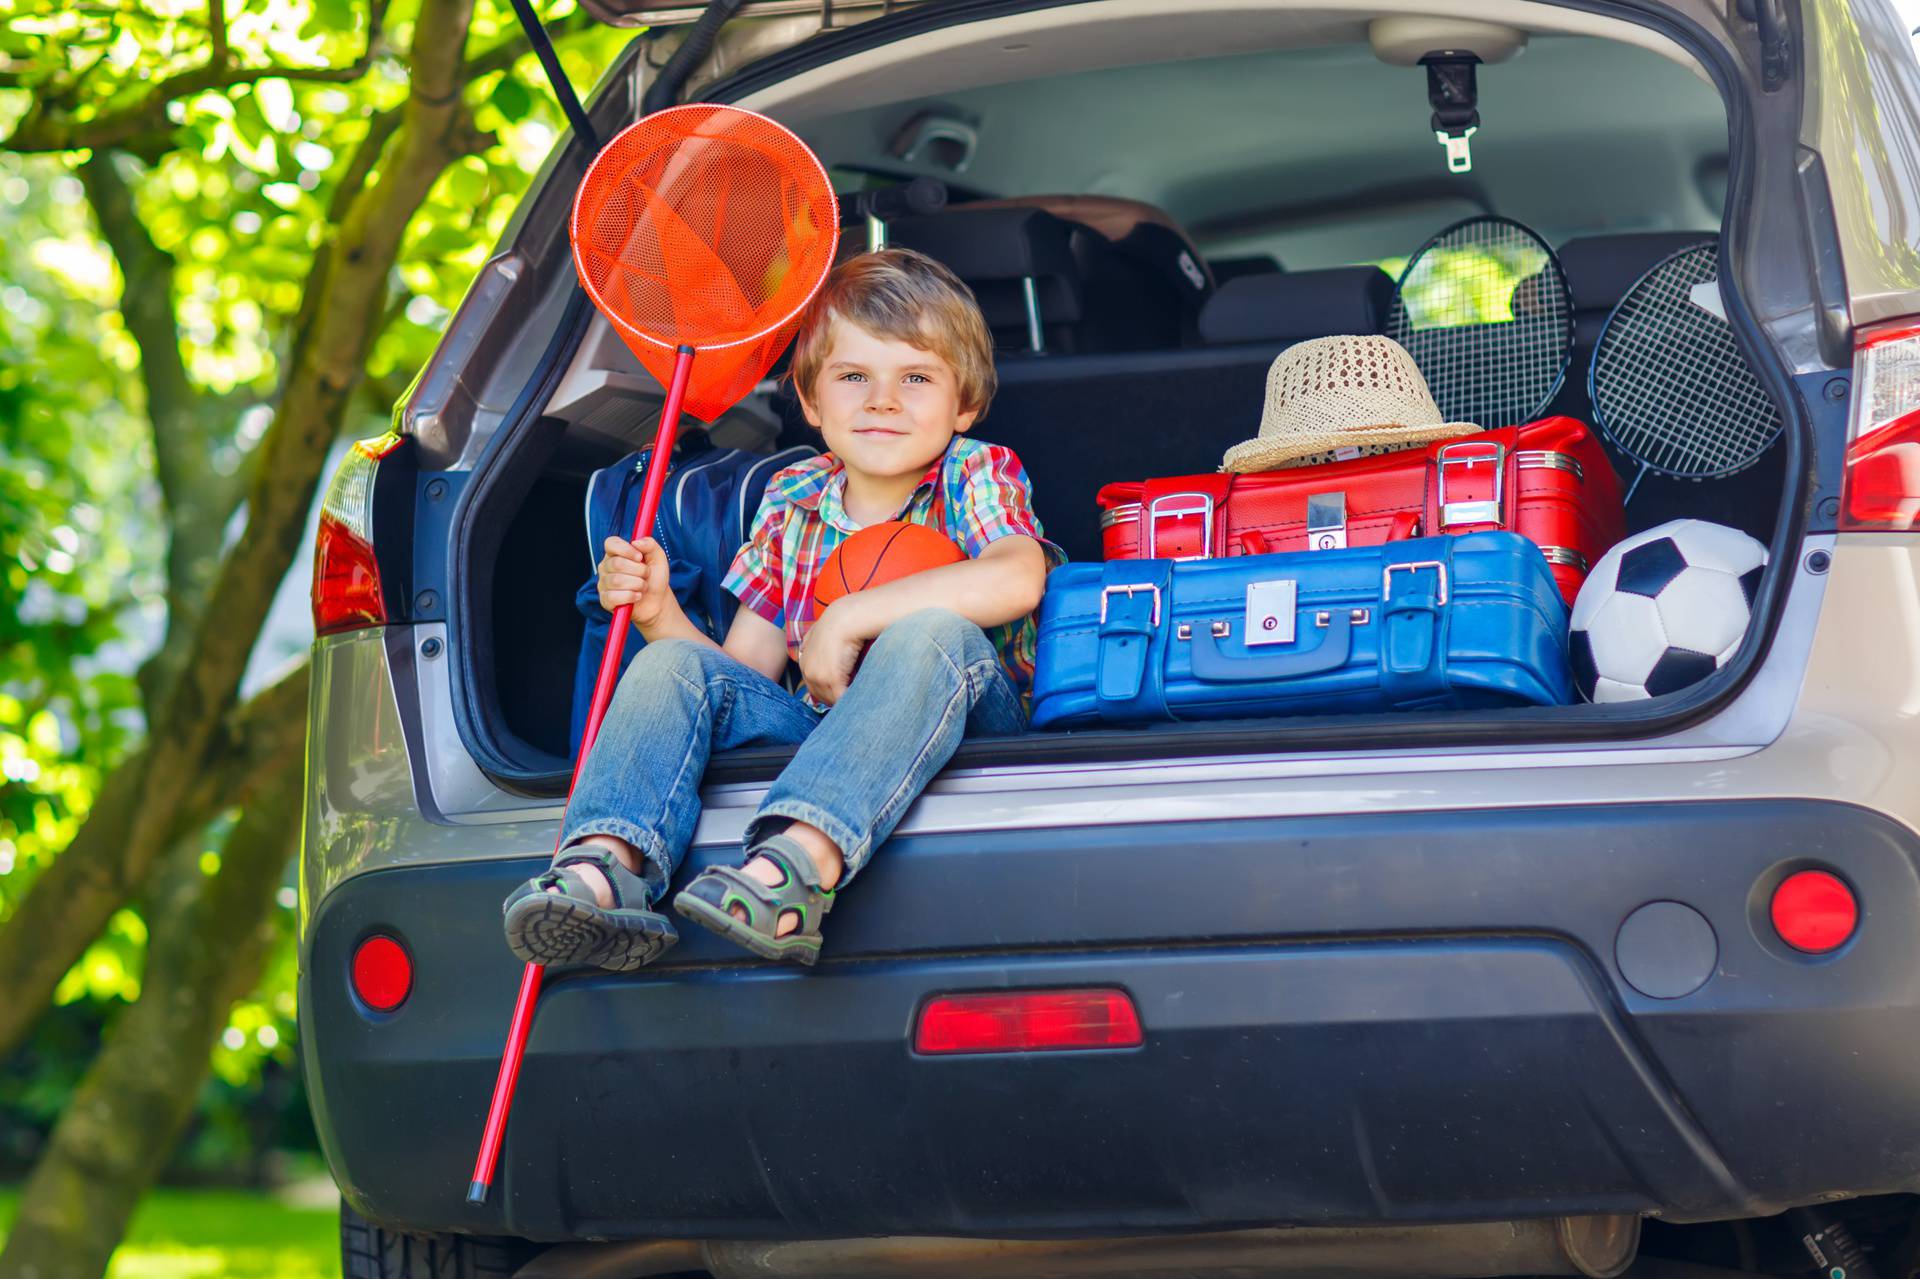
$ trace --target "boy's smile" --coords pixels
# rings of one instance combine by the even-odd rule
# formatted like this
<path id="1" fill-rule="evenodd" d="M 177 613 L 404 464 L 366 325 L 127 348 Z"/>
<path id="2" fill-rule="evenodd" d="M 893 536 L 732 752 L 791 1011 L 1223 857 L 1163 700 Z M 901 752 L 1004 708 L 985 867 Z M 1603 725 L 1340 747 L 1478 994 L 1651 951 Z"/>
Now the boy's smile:
<path id="1" fill-rule="evenodd" d="M 801 402 L 808 421 L 822 432 L 829 450 L 844 464 L 847 478 L 846 501 L 849 514 L 863 523 L 889 518 L 948 446 L 954 434 L 967 431 L 978 414 L 960 411 L 958 377 L 940 355 L 899 340 L 878 336 L 842 319 L 834 320 L 830 348 L 814 386 L 802 389 Z"/>

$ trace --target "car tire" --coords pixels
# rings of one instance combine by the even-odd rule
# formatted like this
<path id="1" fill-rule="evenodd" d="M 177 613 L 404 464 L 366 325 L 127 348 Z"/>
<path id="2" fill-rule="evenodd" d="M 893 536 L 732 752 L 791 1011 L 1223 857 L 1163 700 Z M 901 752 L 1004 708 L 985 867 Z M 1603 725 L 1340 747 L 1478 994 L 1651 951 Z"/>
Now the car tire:
<path id="1" fill-rule="evenodd" d="M 541 1250 L 539 1246 L 516 1240 L 484 1239 L 449 1234 L 394 1231 L 369 1221 L 343 1203 L 340 1212 L 341 1265 L 343 1279 L 506 1279 Z"/>

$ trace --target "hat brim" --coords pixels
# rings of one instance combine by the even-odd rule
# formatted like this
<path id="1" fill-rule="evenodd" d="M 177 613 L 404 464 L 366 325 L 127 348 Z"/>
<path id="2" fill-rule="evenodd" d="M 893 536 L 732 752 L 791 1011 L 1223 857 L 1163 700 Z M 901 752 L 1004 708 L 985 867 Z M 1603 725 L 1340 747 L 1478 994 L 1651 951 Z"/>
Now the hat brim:
<path id="1" fill-rule="evenodd" d="M 1421 444 L 1482 433 L 1483 428 L 1473 423 L 1439 423 L 1415 425 L 1383 425 L 1281 439 L 1250 439 L 1227 449 L 1221 467 L 1227 472 L 1244 473 L 1284 469 L 1305 464 L 1309 459 L 1343 448 Z"/>

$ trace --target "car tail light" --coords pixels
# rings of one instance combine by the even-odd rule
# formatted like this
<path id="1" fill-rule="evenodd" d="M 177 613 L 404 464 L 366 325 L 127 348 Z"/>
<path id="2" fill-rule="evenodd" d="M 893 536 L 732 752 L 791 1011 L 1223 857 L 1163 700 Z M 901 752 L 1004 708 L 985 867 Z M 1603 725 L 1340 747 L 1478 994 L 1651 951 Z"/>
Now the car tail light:
<path id="1" fill-rule="evenodd" d="M 412 975 L 411 959 L 404 947 L 391 936 L 376 934 L 365 938 L 356 949 L 351 964 L 351 977 L 354 990 L 361 1000 L 376 1011 L 387 1012 L 398 1008 L 410 994 Z"/>
<path id="2" fill-rule="evenodd" d="M 1920 526 L 1920 325 L 1906 322 L 1863 331 L 1856 349 L 1853 423 L 1846 458 L 1840 528 L 1846 531 L 1904 531 Z"/>
<path id="3" fill-rule="evenodd" d="M 322 503 L 316 542 L 312 603 L 315 632 L 321 635 L 383 624 L 388 620 L 372 538 L 374 482 L 380 462 L 404 441 L 398 434 L 393 433 L 355 443 L 334 475 Z"/>
<path id="4" fill-rule="evenodd" d="M 1817 954 L 1835 950 L 1853 936 L 1858 920 L 1858 906 L 1852 890 L 1836 876 L 1824 871 L 1808 870 L 1791 874 L 1775 889 L 1770 906 L 1771 921 L 1778 935 L 1789 945 L 1800 951 Z"/>
<path id="5" fill-rule="evenodd" d="M 938 996 L 921 1009 L 914 1042 L 915 1051 L 926 1055 L 998 1052 L 1030 1052 L 1132 1047 L 1143 1043 L 1143 1033 L 1135 1006 L 1127 992 L 1115 989 L 1080 989 L 989 992 Z"/>

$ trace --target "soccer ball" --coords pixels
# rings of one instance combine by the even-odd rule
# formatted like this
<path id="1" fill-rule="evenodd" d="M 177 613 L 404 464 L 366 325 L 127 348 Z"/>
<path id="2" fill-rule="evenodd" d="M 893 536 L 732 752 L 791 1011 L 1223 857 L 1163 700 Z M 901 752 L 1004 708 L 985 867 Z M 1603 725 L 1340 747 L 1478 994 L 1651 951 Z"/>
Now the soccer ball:
<path id="1" fill-rule="evenodd" d="M 1765 546 L 1739 530 L 1698 520 L 1679 519 L 1633 535 L 1608 550 L 1582 586 L 1572 611 L 1569 656 L 1576 687 L 1587 701 L 1606 703 L 1648 698 L 1680 690 L 1706 677 L 1726 662 L 1745 636 L 1754 595 L 1768 557 Z"/>

